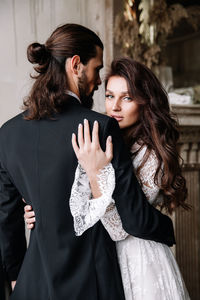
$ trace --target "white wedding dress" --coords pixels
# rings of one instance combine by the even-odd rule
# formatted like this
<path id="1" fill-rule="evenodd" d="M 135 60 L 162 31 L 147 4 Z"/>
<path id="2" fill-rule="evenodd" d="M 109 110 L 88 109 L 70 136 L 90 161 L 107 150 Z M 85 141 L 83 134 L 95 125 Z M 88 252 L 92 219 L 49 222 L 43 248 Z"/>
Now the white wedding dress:
<path id="1" fill-rule="evenodd" d="M 74 220 L 74 227 L 76 235 L 79 236 L 86 230 L 100 220 L 108 232 L 111 238 L 115 241 L 122 278 L 126 300 L 186 300 L 190 299 L 178 266 L 171 249 L 167 245 L 152 241 L 142 239 L 131 236 L 123 230 L 122 223 L 113 199 L 112 195 L 115 185 L 115 175 L 113 167 L 111 163 L 102 170 L 98 180 L 102 195 L 100 198 L 92 199 L 89 182 L 86 173 L 79 164 L 77 168 L 71 194 L 70 203 L 70 207 Z M 141 182 L 143 191 L 147 199 L 152 205 L 156 205 L 158 202 L 162 201 L 162 197 L 159 193 L 159 188 L 154 182 L 154 177 L 157 167 L 158 162 L 155 153 L 152 151 L 146 162 L 140 171 L 139 181 Z M 133 165 L 135 171 L 141 163 L 147 147 L 144 147 L 138 151 L 139 145 L 135 143 L 132 149 L 134 158 Z"/>

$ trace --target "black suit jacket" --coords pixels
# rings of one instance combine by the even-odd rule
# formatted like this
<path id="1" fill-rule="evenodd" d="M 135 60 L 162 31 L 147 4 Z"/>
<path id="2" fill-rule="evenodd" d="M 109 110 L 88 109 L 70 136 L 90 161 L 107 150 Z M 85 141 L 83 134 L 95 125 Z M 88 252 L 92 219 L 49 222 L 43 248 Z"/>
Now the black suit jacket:
<path id="1" fill-rule="evenodd" d="M 0 254 L 0 300 L 5 300 L 5 274 L 4 270 L 1 256 L 1 251 Z"/>
<path id="2" fill-rule="evenodd" d="M 70 97 L 62 112 L 56 115 L 54 120 L 25 121 L 22 113 L 9 121 L 1 128 L 0 135 L 0 220 L 1 232 L 4 242 L 4 252 L 6 257 L 8 253 L 12 253 L 14 245 L 12 230 L 19 221 L 19 217 L 15 218 L 15 212 L 20 210 L 22 205 L 21 197 L 25 198 L 27 203 L 33 206 L 36 216 L 36 227 L 31 233 L 30 243 L 23 262 L 17 281 L 16 287 L 11 297 L 12 300 L 95 300 L 124 300 L 124 296 L 116 252 L 115 245 L 100 222 L 88 230 L 80 237 L 74 236 L 73 221 L 69 207 L 69 199 L 77 162 L 76 158 L 71 145 L 71 137 L 73 132 L 77 132 L 78 125 L 86 117 L 91 124 L 97 119 L 100 125 L 100 142 L 104 149 L 107 135 L 112 135 L 114 147 L 114 154 L 113 165 L 116 171 L 116 188 L 114 194 L 114 198 L 123 223 L 124 228 L 128 233 L 141 238 L 150 239 L 171 245 L 175 242 L 172 223 L 168 217 L 163 215 L 148 203 L 132 171 L 132 163 L 122 140 L 117 122 L 108 117 L 86 109 L 75 99 Z M 14 258 L 7 256 L 7 264 L 11 269 L 10 262 Z M 12 268 L 16 267 L 18 259 L 15 258 L 16 264 L 12 264 Z M 22 259 L 19 254 L 19 261 Z"/>

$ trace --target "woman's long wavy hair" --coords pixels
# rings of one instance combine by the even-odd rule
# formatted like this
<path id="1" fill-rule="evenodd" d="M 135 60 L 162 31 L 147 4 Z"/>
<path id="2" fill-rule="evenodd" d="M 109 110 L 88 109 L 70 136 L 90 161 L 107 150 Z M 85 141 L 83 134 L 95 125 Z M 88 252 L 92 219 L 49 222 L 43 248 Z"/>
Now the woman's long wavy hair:
<path id="1" fill-rule="evenodd" d="M 159 188 L 164 197 L 164 201 L 160 208 L 165 208 L 167 212 L 171 214 L 175 207 L 181 206 L 185 209 L 191 208 L 185 202 L 187 194 L 186 182 L 181 172 L 180 159 L 177 148 L 177 143 L 179 136 L 178 125 L 175 117 L 170 110 L 167 94 L 159 81 L 150 69 L 148 69 L 145 65 L 128 58 L 119 58 L 112 62 L 110 71 L 106 78 L 105 84 L 107 84 L 110 77 L 117 76 L 122 77 L 126 80 L 129 92 L 130 95 L 139 106 L 140 117 L 138 122 L 130 127 L 123 130 L 125 141 L 130 151 L 134 142 L 138 142 L 140 147 L 147 146 L 147 150 L 144 156 L 142 163 L 136 171 L 138 178 L 141 169 L 147 160 L 151 151 L 153 150 L 158 160 L 158 166 L 155 174 L 154 181 Z"/>
<path id="2" fill-rule="evenodd" d="M 92 58 L 96 56 L 96 45 L 103 49 L 103 45 L 99 37 L 92 31 L 87 28 L 77 24 L 65 24 L 65 25 L 58 27 L 51 35 L 44 45 L 43 44 L 35 43 L 30 44 L 27 49 L 27 57 L 30 62 L 35 65 L 34 70 L 36 71 L 36 75 L 31 77 L 35 79 L 33 86 L 28 96 L 24 101 L 24 108 L 27 112 L 25 119 L 30 120 L 52 117 L 53 114 L 58 112 L 62 106 L 66 101 L 67 79 L 67 75 L 65 69 L 65 65 L 66 59 L 75 55 L 79 55 L 81 62 L 85 65 Z M 86 102 L 84 106 L 88 106 Z"/>

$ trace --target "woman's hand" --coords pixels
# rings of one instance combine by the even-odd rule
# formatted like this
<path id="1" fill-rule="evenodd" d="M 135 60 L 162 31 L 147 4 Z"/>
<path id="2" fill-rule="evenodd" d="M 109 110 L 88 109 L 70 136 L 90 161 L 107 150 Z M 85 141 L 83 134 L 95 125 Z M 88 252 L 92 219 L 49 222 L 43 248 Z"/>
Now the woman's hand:
<path id="1" fill-rule="evenodd" d="M 104 168 L 107 164 L 109 164 L 113 157 L 113 148 L 111 136 L 108 137 L 106 143 L 106 152 L 102 151 L 99 142 L 99 137 L 98 132 L 99 126 L 97 121 L 94 122 L 92 133 L 92 141 L 91 139 L 88 120 L 84 119 L 84 128 L 82 124 L 79 124 L 78 131 L 78 145 L 77 143 L 75 134 L 72 135 L 72 144 L 77 158 L 80 164 L 85 171 L 89 179 L 90 183 L 91 190 L 94 198 L 99 198 L 101 195 L 101 191 L 98 182 L 97 176 L 100 172 L 100 170 Z M 83 134 L 84 131 L 84 136 Z"/>
<path id="2" fill-rule="evenodd" d="M 72 143 L 74 151 L 79 162 L 88 175 L 89 179 L 91 179 L 98 174 L 100 170 L 104 168 L 108 163 L 110 163 L 113 157 L 113 148 L 111 136 L 108 137 L 106 143 L 106 151 L 104 152 L 101 148 L 99 141 L 99 133 L 98 135 L 99 126 L 97 121 L 94 122 L 92 133 L 92 141 L 91 139 L 88 120 L 84 119 L 84 126 L 81 124 L 79 124 L 78 131 L 78 145 L 77 143 L 76 136 L 73 132 L 72 139 Z"/>
<path id="3" fill-rule="evenodd" d="M 33 210 L 32 211 L 32 206 L 28 205 L 27 204 L 24 208 L 24 219 L 27 225 L 28 230 L 29 229 L 33 229 L 35 225 L 36 224 L 34 224 L 36 220 L 35 219 L 35 214 Z"/>

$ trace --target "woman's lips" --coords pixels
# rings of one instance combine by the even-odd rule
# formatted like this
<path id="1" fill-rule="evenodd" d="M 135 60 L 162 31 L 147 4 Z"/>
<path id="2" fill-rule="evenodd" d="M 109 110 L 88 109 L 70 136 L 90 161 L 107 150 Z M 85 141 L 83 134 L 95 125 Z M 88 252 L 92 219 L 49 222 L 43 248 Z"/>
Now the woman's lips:
<path id="1" fill-rule="evenodd" d="M 113 118 L 114 118 L 119 122 L 123 120 L 123 117 L 122 116 L 112 115 L 110 116 Z"/>

